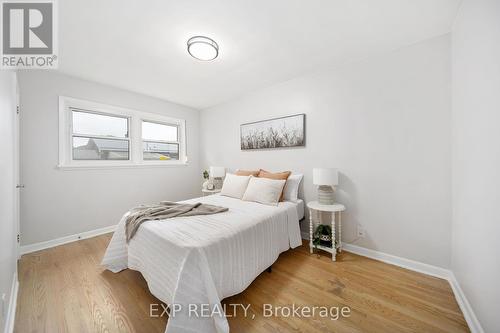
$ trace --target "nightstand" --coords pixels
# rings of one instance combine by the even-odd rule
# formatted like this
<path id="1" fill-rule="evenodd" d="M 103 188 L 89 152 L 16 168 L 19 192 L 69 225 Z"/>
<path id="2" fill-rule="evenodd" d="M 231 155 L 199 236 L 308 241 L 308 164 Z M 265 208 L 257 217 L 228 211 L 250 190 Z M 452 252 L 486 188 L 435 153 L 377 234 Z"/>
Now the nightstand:
<path id="1" fill-rule="evenodd" d="M 205 196 L 212 195 L 220 192 L 222 190 L 220 189 L 209 190 L 207 189 L 202 189 L 202 195 Z"/>
<path id="2" fill-rule="evenodd" d="M 307 207 L 309 208 L 310 236 L 310 241 L 309 245 L 311 254 L 316 246 L 313 245 L 314 223 L 313 211 L 317 212 L 318 222 L 320 212 L 330 212 L 332 217 L 331 218 L 332 240 L 332 248 L 329 247 L 318 245 L 317 248 L 328 252 L 332 254 L 332 261 L 336 261 L 336 257 L 337 249 L 341 252 L 342 251 L 341 230 L 341 213 L 346 209 L 344 205 L 336 203 L 332 205 L 324 205 L 320 204 L 316 201 L 307 203 Z M 338 242 L 335 242 L 336 238 L 336 214 L 338 214 Z"/>

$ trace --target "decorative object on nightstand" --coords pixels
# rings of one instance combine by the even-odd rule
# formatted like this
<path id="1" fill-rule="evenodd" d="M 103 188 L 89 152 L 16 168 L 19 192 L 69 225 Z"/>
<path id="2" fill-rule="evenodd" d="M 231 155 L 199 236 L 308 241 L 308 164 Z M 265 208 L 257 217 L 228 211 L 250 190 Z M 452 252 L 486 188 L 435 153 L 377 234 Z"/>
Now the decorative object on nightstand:
<path id="1" fill-rule="evenodd" d="M 212 195 L 218 193 L 222 192 L 221 191 L 220 189 L 211 189 L 213 190 L 206 189 L 202 189 L 202 195 L 205 196 Z"/>
<path id="2" fill-rule="evenodd" d="M 313 181 L 314 185 L 318 185 L 318 203 L 325 205 L 330 205 L 334 204 L 334 196 L 333 198 L 334 190 L 334 186 L 338 185 L 338 173 L 337 169 L 329 168 L 313 168 Z"/>
<path id="3" fill-rule="evenodd" d="M 337 248 L 342 253 L 342 244 L 341 233 L 342 229 L 341 218 L 341 213 L 346 209 L 344 205 L 337 203 L 330 205 L 323 205 L 316 201 L 308 202 L 307 206 L 309 209 L 309 218 L 310 226 L 309 230 L 310 234 L 310 241 L 309 245 L 311 254 L 315 248 L 326 251 L 332 254 L 332 260 L 336 261 Z M 332 246 L 326 246 L 321 243 L 321 236 L 325 228 L 319 226 L 315 229 L 314 222 L 314 212 L 316 212 L 318 221 L 320 220 L 320 212 L 331 212 L 331 242 Z M 315 241 L 316 234 L 315 230 L 320 230 L 319 241 Z M 336 214 L 338 214 L 338 239 L 337 241 L 336 222 Z"/>
<path id="4" fill-rule="evenodd" d="M 210 177 L 209 186 L 211 182 L 212 185 L 213 183 L 213 188 L 208 187 L 208 189 L 219 189 L 219 191 L 222 187 L 223 181 L 223 177 L 225 177 L 225 168 L 223 167 L 212 167 L 211 165 L 210 170 Z"/>
<path id="5" fill-rule="evenodd" d="M 206 189 L 208 188 L 209 178 L 209 172 L 206 170 L 204 170 L 203 173 L 203 177 L 205 181 L 203 182 L 202 189 Z"/>
<path id="6" fill-rule="evenodd" d="M 332 230 L 330 226 L 325 224 L 319 224 L 314 231 L 313 244 L 316 249 L 319 245 L 323 246 L 330 247 L 332 246 Z"/>

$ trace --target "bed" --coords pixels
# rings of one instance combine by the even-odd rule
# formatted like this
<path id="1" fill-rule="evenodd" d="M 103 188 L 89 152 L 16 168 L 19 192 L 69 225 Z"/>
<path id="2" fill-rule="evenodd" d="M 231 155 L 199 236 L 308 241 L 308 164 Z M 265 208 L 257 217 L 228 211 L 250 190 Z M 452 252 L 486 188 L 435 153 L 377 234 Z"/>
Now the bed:
<path id="1" fill-rule="evenodd" d="M 245 201 L 220 195 L 212 195 L 183 201 L 189 203 L 199 202 L 230 208 L 227 212 L 204 216 L 180 217 L 162 221 L 148 221 L 142 224 L 133 239 L 127 245 L 125 235 L 125 215 L 119 223 L 103 258 L 102 265 L 114 273 L 129 268 L 141 272 L 145 279 L 152 294 L 165 303 L 177 307 L 175 315 L 170 315 L 165 332 L 229 332 L 228 322 L 224 315 L 204 316 L 189 315 L 189 305 L 209 304 L 210 309 L 221 309 L 220 300 L 239 293 L 246 289 L 255 278 L 274 263 L 280 253 L 301 245 L 299 221 L 304 215 L 304 204 L 302 200 L 296 202 L 286 201 L 274 206 Z"/>

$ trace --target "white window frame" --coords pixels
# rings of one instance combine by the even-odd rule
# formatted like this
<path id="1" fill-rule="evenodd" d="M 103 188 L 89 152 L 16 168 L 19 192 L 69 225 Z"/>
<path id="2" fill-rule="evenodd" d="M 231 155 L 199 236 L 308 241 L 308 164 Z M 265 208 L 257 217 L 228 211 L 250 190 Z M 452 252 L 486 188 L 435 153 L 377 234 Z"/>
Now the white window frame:
<path id="1" fill-rule="evenodd" d="M 62 169 L 79 169 L 86 168 L 90 169 L 109 168 L 146 167 L 157 167 L 180 166 L 187 165 L 186 132 L 186 124 L 185 120 L 170 117 L 159 114 L 139 111 L 75 98 L 63 96 L 59 96 L 59 162 L 58 167 Z M 73 160 L 72 141 L 73 134 L 72 125 L 72 110 L 76 109 L 86 112 L 120 117 L 128 119 L 129 143 L 129 160 Z M 161 124 L 176 125 L 178 128 L 179 160 L 143 160 L 142 121 L 154 122 Z"/>

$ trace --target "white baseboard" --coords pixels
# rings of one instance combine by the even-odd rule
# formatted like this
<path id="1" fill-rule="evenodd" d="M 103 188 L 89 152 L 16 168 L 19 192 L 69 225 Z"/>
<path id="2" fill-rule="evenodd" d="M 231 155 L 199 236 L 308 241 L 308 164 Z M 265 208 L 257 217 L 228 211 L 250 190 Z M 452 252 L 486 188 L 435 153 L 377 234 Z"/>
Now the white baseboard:
<path id="1" fill-rule="evenodd" d="M 454 273 L 450 271 L 449 282 L 455 295 L 455 297 L 463 314 L 472 333 L 485 333 L 469 302 L 468 301 Z"/>
<path id="2" fill-rule="evenodd" d="M 414 271 L 444 279 L 449 280 L 451 272 L 450 270 L 412 260 L 373 250 L 352 244 L 342 243 L 343 250 L 366 257 L 404 268 Z M 301 235 L 302 239 L 309 240 L 309 233 L 307 232 L 301 231 Z"/>
<path id="3" fill-rule="evenodd" d="M 9 306 L 5 322 L 5 328 L 4 332 L 7 333 L 12 333 L 14 330 L 15 317 L 16 313 L 17 301 L 18 292 L 19 288 L 19 284 L 18 280 L 17 269 L 14 273 L 11 289 L 9 304 Z"/>
<path id="4" fill-rule="evenodd" d="M 421 273 L 444 279 L 448 280 L 450 275 L 451 271 L 447 269 L 416 261 L 373 250 L 369 249 L 359 246 L 351 244 L 347 244 L 343 243 L 343 249 L 347 251 L 373 259 L 404 268 Z"/>
<path id="5" fill-rule="evenodd" d="M 404 258 L 373 250 L 351 244 L 343 243 L 343 250 L 359 255 L 383 262 L 428 275 L 444 279 L 449 282 L 457 302 L 472 333 L 484 333 L 479 321 L 458 282 L 454 274 L 451 270 Z M 301 231 L 302 238 L 308 240 L 310 236 L 308 232 Z"/>
<path id="6" fill-rule="evenodd" d="M 76 234 L 63 237 L 52 240 L 37 243 L 26 245 L 20 247 L 20 253 L 21 255 L 41 250 L 46 249 L 65 244 L 76 241 L 93 237 L 112 232 L 116 229 L 116 225 L 110 226 Z"/>
<path id="7" fill-rule="evenodd" d="M 421 273 L 433 276 L 447 280 L 451 287 L 457 302 L 472 333 L 484 333 L 479 321 L 458 282 L 454 274 L 451 270 L 431 265 L 408 259 L 369 249 L 351 244 L 343 244 L 343 249 L 350 252 L 373 259 L 404 268 Z"/>

